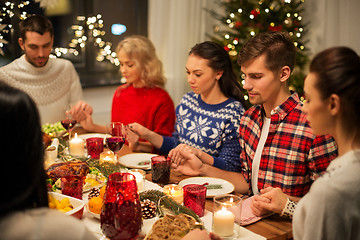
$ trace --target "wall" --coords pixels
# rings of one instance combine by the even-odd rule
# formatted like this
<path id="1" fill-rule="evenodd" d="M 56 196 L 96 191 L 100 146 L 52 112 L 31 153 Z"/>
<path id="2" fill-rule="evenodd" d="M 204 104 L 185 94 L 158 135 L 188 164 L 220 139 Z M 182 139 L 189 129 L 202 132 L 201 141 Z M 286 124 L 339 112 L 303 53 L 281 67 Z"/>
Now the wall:
<path id="1" fill-rule="evenodd" d="M 98 124 L 105 125 L 110 121 L 112 98 L 117 86 L 108 86 L 110 87 L 105 87 L 89 88 L 83 89 L 84 99 L 85 101 L 93 106 L 93 119 L 94 123 Z"/>

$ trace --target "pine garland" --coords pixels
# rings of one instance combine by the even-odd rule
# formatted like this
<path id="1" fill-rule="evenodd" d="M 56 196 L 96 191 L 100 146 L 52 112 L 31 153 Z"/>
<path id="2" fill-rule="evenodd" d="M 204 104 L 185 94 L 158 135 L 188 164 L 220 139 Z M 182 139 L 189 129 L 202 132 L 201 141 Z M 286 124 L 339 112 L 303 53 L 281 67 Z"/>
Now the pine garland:
<path id="1" fill-rule="evenodd" d="M 200 223 L 202 221 L 201 220 L 197 214 L 192 210 L 180 204 L 179 204 L 170 197 L 164 193 L 160 191 L 156 190 L 149 190 L 140 193 L 140 200 L 143 201 L 146 199 L 148 199 L 152 201 L 157 204 L 157 212 L 161 218 L 162 217 L 164 216 L 162 209 L 163 208 L 169 209 L 171 211 L 176 215 L 180 214 L 181 213 L 186 214 L 193 217 L 196 221 Z"/>

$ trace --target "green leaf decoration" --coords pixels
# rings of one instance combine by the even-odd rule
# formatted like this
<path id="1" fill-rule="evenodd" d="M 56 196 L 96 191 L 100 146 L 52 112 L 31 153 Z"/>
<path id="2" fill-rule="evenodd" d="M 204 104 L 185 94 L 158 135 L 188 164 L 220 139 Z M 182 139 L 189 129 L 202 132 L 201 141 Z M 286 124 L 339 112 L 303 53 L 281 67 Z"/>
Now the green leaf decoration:
<path id="1" fill-rule="evenodd" d="M 178 203 L 170 197 L 164 193 L 158 190 L 147 190 L 149 191 L 140 192 L 140 200 L 142 201 L 146 199 L 148 199 L 152 201 L 156 204 L 157 204 L 157 212 L 161 218 L 162 217 L 164 216 L 162 209 L 163 208 L 169 209 L 171 211 L 176 215 L 180 214 L 181 213 L 186 214 L 193 217 L 197 222 L 201 223 L 201 220 L 197 214 L 192 210 Z"/>

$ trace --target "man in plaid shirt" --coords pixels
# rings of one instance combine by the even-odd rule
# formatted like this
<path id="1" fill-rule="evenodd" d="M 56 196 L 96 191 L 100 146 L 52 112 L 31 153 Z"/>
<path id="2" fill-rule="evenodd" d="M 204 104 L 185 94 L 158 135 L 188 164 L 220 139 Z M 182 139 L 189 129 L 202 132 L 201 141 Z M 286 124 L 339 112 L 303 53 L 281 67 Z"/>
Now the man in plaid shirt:
<path id="1" fill-rule="evenodd" d="M 170 154 L 174 156 L 182 156 L 175 160 L 176 164 L 175 170 L 190 175 L 199 175 L 223 178 L 233 183 L 236 191 L 245 194 L 258 194 L 260 189 L 268 187 L 278 187 L 294 201 L 306 194 L 315 178 L 325 171 L 330 161 L 337 156 L 337 148 L 334 140 L 329 136 L 317 136 L 313 135 L 305 115 L 301 110 L 302 105 L 297 94 L 289 90 L 288 80 L 295 63 L 296 48 L 288 35 L 280 32 L 268 32 L 257 35 L 245 44 L 239 54 L 238 62 L 242 70 L 244 81 L 243 87 L 247 90 L 250 102 L 254 105 L 242 116 L 240 124 L 240 141 L 242 166 L 241 173 L 221 170 L 201 162 L 189 147 L 177 153 L 175 147 Z"/>

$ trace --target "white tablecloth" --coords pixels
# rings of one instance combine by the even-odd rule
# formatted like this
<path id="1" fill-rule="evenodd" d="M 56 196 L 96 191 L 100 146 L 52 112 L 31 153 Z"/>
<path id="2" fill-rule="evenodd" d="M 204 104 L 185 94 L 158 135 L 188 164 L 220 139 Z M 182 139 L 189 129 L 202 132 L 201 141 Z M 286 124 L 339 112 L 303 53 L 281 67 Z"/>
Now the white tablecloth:
<path id="1" fill-rule="evenodd" d="M 82 220 L 91 232 L 100 239 L 105 239 L 100 228 L 100 220 L 92 216 L 85 208 Z M 224 240 L 230 239 L 253 240 L 264 240 L 267 239 L 246 229 L 236 224 L 235 225 L 234 237 L 230 238 L 224 238 Z M 210 232 L 212 228 L 212 212 L 206 211 L 204 216 L 200 218 L 203 222 L 207 231 Z M 144 219 L 141 235 L 146 235 L 151 229 L 152 225 L 156 222 L 157 218 L 145 220 Z M 145 190 L 149 190 L 154 189 L 158 190 L 163 189 L 158 185 L 149 181 L 145 180 Z M 84 194 L 83 199 L 87 201 L 88 194 Z"/>

